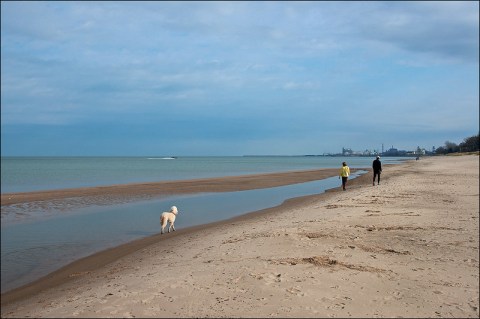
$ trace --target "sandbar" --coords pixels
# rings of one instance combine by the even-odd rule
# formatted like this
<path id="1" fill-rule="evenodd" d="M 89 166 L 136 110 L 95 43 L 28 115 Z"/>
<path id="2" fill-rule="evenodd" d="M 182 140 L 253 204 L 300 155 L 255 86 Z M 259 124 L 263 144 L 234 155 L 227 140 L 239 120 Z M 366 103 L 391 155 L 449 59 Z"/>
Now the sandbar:
<path id="1" fill-rule="evenodd" d="M 93 202 L 105 199 L 111 200 L 116 197 L 121 198 L 140 198 L 170 195 L 209 192 L 226 192 L 247 190 L 263 188 L 268 188 L 323 179 L 338 175 L 338 169 L 320 169 L 316 170 L 307 170 L 260 174 L 253 174 L 213 178 L 196 179 L 125 184 L 101 186 L 40 191 L 11 193 L 1 193 L 1 202 L 2 206 L 43 201 L 50 201 L 77 198 L 91 198 Z M 352 169 L 353 173 L 357 169 Z"/>

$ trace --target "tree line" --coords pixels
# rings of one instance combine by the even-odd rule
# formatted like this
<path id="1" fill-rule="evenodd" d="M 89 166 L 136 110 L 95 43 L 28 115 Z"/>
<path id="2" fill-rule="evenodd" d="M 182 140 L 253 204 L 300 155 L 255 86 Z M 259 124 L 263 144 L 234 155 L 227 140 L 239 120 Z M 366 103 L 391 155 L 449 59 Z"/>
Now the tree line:
<path id="1" fill-rule="evenodd" d="M 455 142 L 446 141 L 444 146 L 438 147 L 435 152 L 437 154 L 444 154 L 464 152 L 476 152 L 480 151 L 480 134 L 465 138 L 458 146 Z"/>

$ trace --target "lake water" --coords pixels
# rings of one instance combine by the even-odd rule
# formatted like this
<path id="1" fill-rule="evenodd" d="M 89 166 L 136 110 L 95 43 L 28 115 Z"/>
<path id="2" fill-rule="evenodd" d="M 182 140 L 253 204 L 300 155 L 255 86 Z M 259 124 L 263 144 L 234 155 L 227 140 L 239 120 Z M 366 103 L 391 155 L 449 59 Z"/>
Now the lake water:
<path id="1" fill-rule="evenodd" d="M 189 179 L 239 175 L 325 168 L 340 168 L 342 162 L 346 161 L 351 168 L 361 168 L 370 167 L 374 157 L 334 157 L 312 156 L 260 156 L 256 157 L 181 157 L 174 159 L 162 157 L 1 157 L 1 192 L 3 193 L 58 189 L 131 183 Z M 408 158 L 389 157 L 382 159 L 382 164 L 397 163 Z"/>

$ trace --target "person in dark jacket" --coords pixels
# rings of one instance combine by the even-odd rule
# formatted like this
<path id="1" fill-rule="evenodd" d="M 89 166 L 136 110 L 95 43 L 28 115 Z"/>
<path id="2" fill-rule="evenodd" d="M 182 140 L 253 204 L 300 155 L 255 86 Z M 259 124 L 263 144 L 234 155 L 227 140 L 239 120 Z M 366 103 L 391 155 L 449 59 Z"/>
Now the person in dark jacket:
<path id="1" fill-rule="evenodd" d="M 375 180 L 378 175 L 378 180 L 377 185 L 379 185 L 380 181 L 380 175 L 382 171 L 380 156 L 377 156 L 372 165 L 373 171 L 373 186 L 375 186 Z"/>

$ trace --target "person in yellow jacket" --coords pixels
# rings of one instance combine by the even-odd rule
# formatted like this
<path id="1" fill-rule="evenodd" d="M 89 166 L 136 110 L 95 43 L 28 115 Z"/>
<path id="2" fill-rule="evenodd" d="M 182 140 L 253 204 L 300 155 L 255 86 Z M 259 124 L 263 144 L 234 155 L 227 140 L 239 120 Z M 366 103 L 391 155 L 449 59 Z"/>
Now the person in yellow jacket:
<path id="1" fill-rule="evenodd" d="M 346 189 L 346 185 L 348 178 L 350 174 L 350 169 L 347 165 L 346 162 L 343 162 L 342 165 L 343 165 L 341 169 L 340 168 L 340 172 L 339 179 L 341 176 L 342 180 L 342 185 L 344 192 Z"/>

